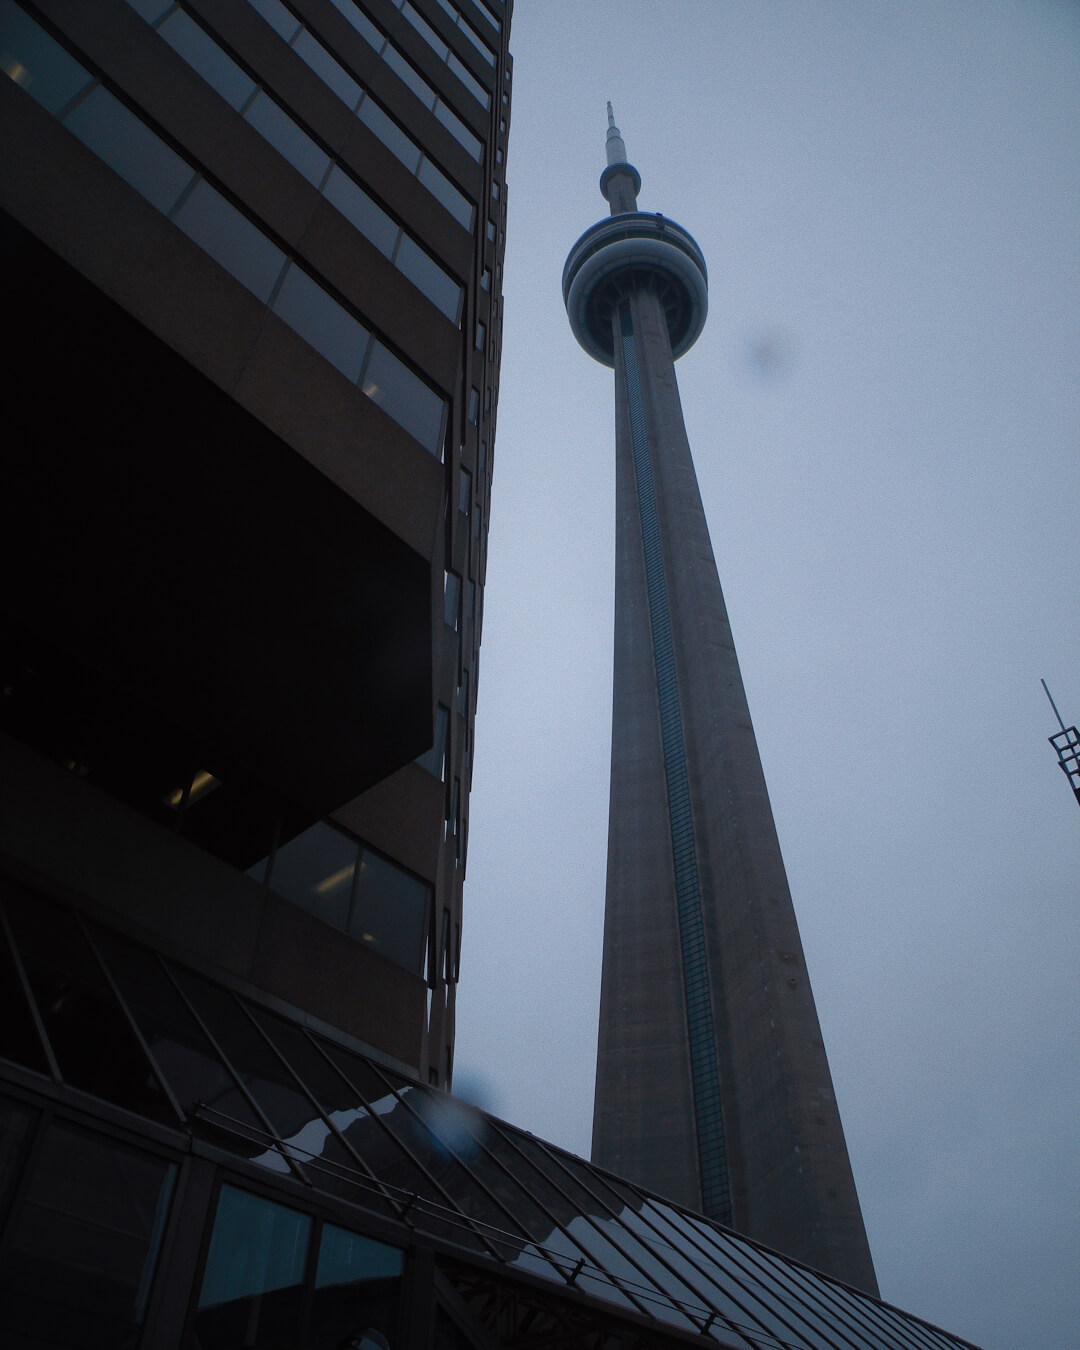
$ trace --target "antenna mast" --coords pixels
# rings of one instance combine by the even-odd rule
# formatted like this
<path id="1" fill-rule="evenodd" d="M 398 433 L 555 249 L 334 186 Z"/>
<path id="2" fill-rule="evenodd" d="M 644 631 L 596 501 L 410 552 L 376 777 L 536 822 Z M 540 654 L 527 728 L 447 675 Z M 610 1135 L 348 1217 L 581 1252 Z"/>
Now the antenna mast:
<path id="1" fill-rule="evenodd" d="M 1044 679 L 1040 681 L 1062 730 L 1048 738 L 1058 755 L 1060 766 L 1066 776 L 1080 804 L 1080 738 L 1076 726 L 1066 727 Z"/>

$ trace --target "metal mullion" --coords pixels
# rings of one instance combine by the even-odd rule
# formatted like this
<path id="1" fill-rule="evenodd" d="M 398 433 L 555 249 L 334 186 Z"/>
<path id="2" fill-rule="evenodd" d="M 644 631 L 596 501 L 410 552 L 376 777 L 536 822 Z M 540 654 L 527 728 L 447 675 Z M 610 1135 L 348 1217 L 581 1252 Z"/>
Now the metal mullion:
<path id="1" fill-rule="evenodd" d="M 583 1257 L 587 1259 L 589 1255 L 571 1235 L 565 1232 L 557 1220 L 535 1195 L 531 1193 L 528 1189 L 483 1142 L 483 1138 L 470 1129 L 470 1135 L 491 1162 L 523 1192 L 551 1222 L 554 1228 L 558 1228 Z M 512 1221 L 521 1228 L 520 1224 L 506 1207 L 491 1193 L 487 1187 L 465 1162 L 454 1154 L 455 1158 L 481 1189 L 492 1198 L 503 1212 L 509 1214 Z M 563 1273 L 545 1249 L 522 1228 L 522 1232 L 531 1247 L 542 1256 L 564 1280 Z M 491 1118 L 487 1118 L 489 1126 L 494 1123 Z M 497 1233 L 501 1231 L 488 1224 Z M 403 1102 L 407 1109 L 411 1109 L 408 1104 Z M 508 1238 L 514 1234 L 506 1234 Z"/>
<path id="2" fill-rule="evenodd" d="M 573 1202 L 556 1180 L 548 1176 L 531 1161 L 523 1150 L 519 1148 L 510 1134 L 506 1133 L 504 1137 L 511 1147 L 526 1163 L 543 1177 L 594 1230 L 601 1239 L 613 1247 L 636 1269 L 644 1275 L 636 1261 L 631 1258 L 611 1239 L 592 1223 L 591 1217 L 581 1213 L 580 1207 Z M 551 1216 L 556 1225 L 573 1243 L 584 1251 L 587 1260 L 595 1264 L 613 1285 L 626 1295 L 639 1311 L 653 1320 L 659 1320 L 654 1312 L 640 1302 L 638 1297 L 623 1283 L 623 1279 L 599 1264 L 600 1258 L 587 1250 L 558 1220 Z M 658 1290 L 658 1286 L 646 1274 L 644 1278 Z"/>
<path id="3" fill-rule="evenodd" d="M 696 1289 L 658 1253 L 653 1251 L 642 1239 L 623 1223 L 619 1217 L 594 1189 L 588 1185 L 562 1164 L 556 1152 L 543 1140 L 536 1137 L 534 1141 L 545 1155 L 553 1162 L 578 1186 L 596 1201 L 607 1213 L 613 1222 L 620 1225 L 635 1243 L 643 1247 L 687 1290 L 698 1297 L 704 1296 Z M 656 1278 L 642 1269 L 637 1259 L 622 1250 L 621 1246 L 602 1230 L 597 1228 L 599 1232 L 644 1274 L 651 1283 L 656 1284 Z M 671 1292 L 662 1290 L 670 1302 L 675 1302 Z M 689 1316 L 685 1308 L 679 1307 L 680 1311 Z M 590 1213 L 587 1217 L 597 1227 Z"/>
<path id="4" fill-rule="evenodd" d="M 77 912 L 74 916 L 76 923 L 103 973 L 107 983 L 134 1032 L 135 1036 L 181 1125 L 186 1125 L 187 1119 L 166 1078 L 162 1072 L 137 1022 L 93 939 L 90 929 L 81 916 Z"/>
<path id="5" fill-rule="evenodd" d="M 472 1223 L 478 1223 L 514 1242 L 523 1238 L 527 1244 L 539 1251 L 539 1246 L 520 1225 L 511 1212 L 490 1190 L 484 1182 L 469 1169 L 466 1163 L 458 1157 L 456 1153 L 451 1152 L 451 1156 L 456 1164 L 465 1172 L 466 1176 L 506 1217 L 517 1232 L 511 1231 L 504 1234 L 494 1224 L 486 1224 L 481 1220 L 476 1220 L 463 1214 L 459 1207 L 453 1201 L 451 1197 L 447 1197 L 457 1213 Z M 381 1072 L 378 1065 L 369 1061 L 370 1066 L 384 1082 L 391 1093 L 412 1119 L 416 1120 L 424 1131 L 438 1143 L 438 1139 L 427 1123 L 397 1091 Z M 414 1159 L 425 1175 L 430 1177 L 430 1173 L 418 1159 Z M 508 1263 L 492 1249 L 492 1253 L 502 1266 Z M 545 1256 L 556 1271 L 559 1268 Z M 396 1137 L 387 1125 L 386 1130 L 396 1139 Z M 409 1156 L 413 1156 L 410 1151 Z"/>
<path id="6" fill-rule="evenodd" d="M 906 1314 L 867 1294 L 865 1301 L 856 1296 L 859 1291 L 852 1291 L 840 1282 L 827 1281 L 827 1288 L 830 1294 L 845 1305 L 839 1312 L 855 1312 L 870 1338 L 880 1335 L 883 1329 L 887 1334 L 900 1333 L 906 1343 L 918 1350 L 940 1350 L 941 1342 L 928 1335 L 920 1323 L 909 1320 Z M 795 1262 L 794 1269 L 801 1273 L 802 1267 Z"/>
<path id="7" fill-rule="evenodd" d="M 520 1226 L 509 1209 L 492 1193 L 484 1182 L 477 1177 L 455 1153 L 450 1153 L 455 1163 L 465 1171 L 467 1177 L 488 1197 L 519 1231 L 519 1235 L 524 1238 L 531 1245 L 539 1250 L 538 1244 Z M 371 1066 L 386 1083 L 388 1088 L 413 1119 L 417 1120 L 424 1130 L 438 1143 L 437 1137 L 420 1115 L 414 1110 L 409 1102 L 403 1099 L 380 1071 L 378 1066 L 372 1062 Z M 507 1237 L 515 1237 L 514 1233 L 508 1233 Z M 497 1257 L 504 1266 L 506 1262 Z M 487 1225 L 497 1231 L 493 1225 Z M 520 1187 L 520 1182 L 513 1178 Z M 420 1088 L 425 1092 L 429 1089 Z M 551 1262 L 554 1268 L 559 1269 Z M 581 1246 L 575 1242 L 575 1246 Z M 583 1252 L 587 1257 L 588 1253 Z"/>
<path id="8" fill-rule="evenodd" d="M 774 1341 L 778 1340 L 776 1333 L 763 1323 L 758 1315 L 749 1307 L 734 1293 L 723 1287 L 722 1281 L 718 1278 L 710 1278 L 706 1269 L 702 1269 L 701 1273 L 711 1283 L 716 1284 L 727 1298 L 749 1318 L 751 1323 L 755 1324 L 758 1330 L 754 1332 L 754 1327 L 736 1328 L 740 1334 L 762 1334 Z M 718 1268 L 718 1263 L 701 1244 L 696 1238 L 696 1229 L 690 1233 L 690 1242 L 702 1258 L 711 1263 L 714 1268 Z M 742 1295 L 747 1296 L 760 1305 L 761 1301 L 736 1278 L 734 1282 L 736 1288 Z M 677 1240 L 684 1244 L 688 1235 L 682 1233 L 673 1225 L 669 1225 L 674 1230 Z M 649 1195 L 643 1193 L 643 1197 L 648 1203 L 653 1204 L 653 1198 Z M 687 1218 L 686 1214 L 679 1210 L 679 1218 Z M 685 1246 L 680 1246 L 679 1250 L 685 1254 Z M 685 1259 L 692 1260 L 688 1254 Z M 777 1320 L 784 1322 L 783 1317 Z M 665 1224 L 670 1222 L 664 1218 Z"/>
<path id="9" fill-rule="evenodd" d="M 490 1246 L 487 1240 L 476 1228 L 471 1218 L 463 1213 L 441 1185 L 414 1155 L 404 1141 L 400 1140 L 373 1109 L 365 1097 L 346 1075 L 322 1049 L 317 1040 L 309 1035 L 309 1039 L 333 1070 L 349 1086 L 370 1117 L 375 1120 L 392 1142 L 413 1164 L 430 1183 L 443 1200 L 454 1218 L 480 1238 L 482 1244 L 501 1265 L 506 1264 Z M 306 1028 L 300 1028 L 304 1034 L 308 1034 Z M 373 1067 L 372 1061 L 364 1061 Z M 424 1199 L 417 1194 L 416 1200 Z"/>
<path id="10" fill-rule="evenodd" d="M 737 1268 L 732 1277 L 743 1288 L 764 1307 L 768 1307 L 763 1298 L 744 1284 L 742 1277 L 761 1279 L 742 1256 L 742 1251 L 739 1244 L 742 1240 L 740 1234 L 732 1234 L 733 1241 L 731 1246 L 721 1246 L 719 1242 L 714 1242 L 715 1247 L 724 1254 L 727 1260 Z M 826 1324 L 825 1331 L 818 1331 L 812 1322 L 794 1305 L 784 1303 L 784 1310 L 807 1325 L 817 1338 L 822 1339 L 828 1345 L 833 1346 L 835 1350 L 844 1350 L 843 1346 L 838 1346 L 830 1334 L 834 1329 Z M 780 1292 L 787 1293 L 787 1297 L 793 1297 L 799 1305 L 809 1311 L 813 1311 L 803 1296 L 796 1293 L 789 1288 L 780 1287 Z M 783 1321 L 784 1326 L 790 1326 L 785 1317 L 779 1314 L 773 1314 Z M 764 1269 L 763 1262 L 754 1260 L 753 1265 L 760 1269 Z M 801 1334 L 795 1326 L 790 1329 L 800 1335 Z M 849 1346 L 854 1344 L 844 1336 Z M 857 1346 L 855 1350 L 864 1350 L 864 1347 Z M 763 1284 L 763 1288 L 768 1292 L 768 1286 Z M 698 1221 L 698 1216 L 694 1214 L 693 1219 Z M 708 1241 L 713 1241 L 710 1233 Z"/>
<path id="11" fill-rule="evenodd" d="M 381 1181 L 348 1142 L 331 1119 L 329 1114 L 306 1085 L 254 1016 L 243 999 L 238 999 L 243 1011 L 273 1053 L 291 1075 L 330 1129 L 334 1136 L 358 1165 L 359 1170 L 374 1181 L 379 1191 L 395 1209 L 400 1209 L 400 1205 L 386 1189 Z"/>
<path id="12" fill-rule="evenodd" d="M 696 1289 L 688 1275 L 677 1270 L 661 1252 L 653 1250 L 644 1239 L 616 1213 L 614 1218 L 623 1225 L 634 1238 L 648 1248 L 658 1261 L 675 1274 L 678 1279 L 689 1288 Z M 664 1246 L 674 1248 L 674 1245 L 651 1218 L 643 1211 L 635 1211 L 635 1216 L 639 1222 L 649 1229 Z M 685 1251 L 678 1249 L 680 1254 L 695 1272 L 695 1277 L 704 1280 L 706 1285 L 717 1283 L 709 1279 L 707 1272 L 701 1269 Z M 730 1325 L 729 1320 L 725 1314 L 711 1308 L 711 1294 L 702 1293 L 701 1297 L 709 1304 L 714 1318 L 719 1318 Z M 744 1330 L 736 1325 L 730 1328 L 738 1334 L 744 1334 Z M 644 1193 L 638 1192 L 638 1199 L 649 1199 Z M 620 1180 L 621 1184 L 630 1186 L 633 1184 Z"/>
<path id="13" fill-rule="evenodd" d="M 267 1117 L 239 1075 L 202 1018 L 174 976 L 168 964 L 158 954 L 153 953 L 184 1004 L 207 1039 L 223 1065 L 257 1117 L 263 1124 L 268 1136 L 287 1163 L 307 1186 L 313 1185 L 300 1164 L 285 1151 L 283 1142 Z"/>
<path id="14" fill-rule="evenodd" d="M 55 1081 L 61 1083 L 65 1082 L 54 1054 L 16 942 L 5 911 L 4 905 L 0 902 L 0 923 L 10 951 L 18 980 L 47 1061 Z"/>
<path id="15" fill-rule="evenodd" d="M 721 1272 L 748 1298 L 757 1304 L 791 1333 L 796 1336 L 802 1336 L 797 1326 L 793 1326 L 785 1314 L 788 1310 L 785 1306 L 779 1311 L 773 1308 L 747 1281 L 751 1276 L 742 1263 L 733 1259 L 731 1251 L 716 1240 L 711 1232 L 703 1233 L 698 1222 L 700 1216 L 680 1211 L 679 1217 L 685 1221 L 698 1240 L 695 1244 L 706 1260 L 711 1260 L 714 1267 Z M 710 1257 L 710 1245 L 716 1254 Z M 775 1338 L 777 1333 L 766 1330 Z M 742 1306 L 738 1299 L 732 1298 L 738 1305 Z M 756 1322 L 761 1319 L 755 1316 Z"/>
<path id="16" fill-rule="evenodd" d="M 873 1341 L 880 1335 L 882 1327 L 890 1331 L 887 1320 L 881 1317 L 879 1326 L 875 1326 L 869 1314 L 869 1308 L 877 1307 L 877 1302 L 871 1298 L 871 1302 L 867 1305 L 857 1298 L 853 1298 L 850 1292 L 841 1285 L 837 1285 L 827 1280 L 820 1293 L 814 1290 L 812 1297 L 828 1310 L 830 1298 L 837 1299 L 832 1308 L 833 1316 L 843 1316 L 855 1311 L 861 1332 Z M 802 1275 L 802 1268 L 798 1264 L 786 1265 L 784 1268 L 790 1280 L 795 1284 L 797 1275 Z M 921 1344 L 906 1335 L 906 1326 L 901 1322 L 901 1329 L 908 1344 L 913 1344 L 922 1350 Z M 839 1307 L 838 1294 L 850 1304 L 851 1308 Z"/>
<path id="17" fill-rule="evenodd" d="M 851 1293 L 841 1285 L 837 1291 L 846 1301 L 864 1314 L 864 1320 L 871 1324 L 871 1334 L 876 1333 L 871 1321 L 871 1316 L 877 1317 L 880 1326 L 888 1334 L 895 1334 L 898 1330 L 907 1342 L 918 1350 L 924 1350 L 928 1346 L 933 1350 L 940 1350 L 941 1343 L 924 1334 L 920 1324 L 911 1322 L 901 1310 L 895 1309 L 879 1300 L 871 1300 L 869 1304 L 864 1304 L 853 1298 Z M 945 1332 L 947 1343 L 956 1343 Z"/>
<path id="18" fill-rule="evenodd" d="M 734 1245 L 733 1252 L 738 1253 L 737 1262 L 745 1271 L 751 1265 L 759 1269 L 763 1275 L 772 1280 L 780 1291 L 795 1299 L 797 1303 L 816 1319 L 825 1321 L 825 1333 L 815 1330 L 815 1335 L 820 1336 L 837 1350 L 845 1349 L 832 1339 L 832 1333 L 839 1335 L 846 1344 L 854 1350 L 866 1350 L 865 1346 L 860 1346 L 846 1335 L 841 1324 L 833 1328 L 814 1305 L 808 1296 L 811 1291 L 798 1288 L 787 1274 L 789 1267 L 783 1259 L 778 1264 L 775 1272 L 759 1259 L 756 1248 L 749 1244 L 746 1249 Z M 792 1308 L 794 1314 L 814 1330 L 814 1325 L 804 1313 Z M 784 1280 L 779 1279 L 781 1274 L 785 1276 Z"/>
<path id="19" fill-rule="evenodd" d="M 25 1152 L 22 1172 L 11 1194 L 6 1224 L 0 1227 L 0 1253 L 7 1253 L 25 1206 L 27 1194 L 36 1169 L 36 1164 L 44 1145 L 44 1139 L 56 1115 L 55 1104 L 47 1101 L 39 1106 L 32 1105 L 19 1098 L 9 1098 L 36 1113 L 37 1119 L 31 1124 L 31 1135 Z"/>

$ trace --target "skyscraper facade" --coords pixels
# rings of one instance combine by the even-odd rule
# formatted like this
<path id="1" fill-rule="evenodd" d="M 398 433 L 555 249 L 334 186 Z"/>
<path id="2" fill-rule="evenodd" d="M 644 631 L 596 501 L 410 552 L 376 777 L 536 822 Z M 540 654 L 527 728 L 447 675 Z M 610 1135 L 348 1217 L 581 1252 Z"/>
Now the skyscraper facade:
<path id="1" fill-rule="evenodd" d="M 637 210 L 638 177 L 608 107 L 607 165 L 600 181 L 611 215 L 581 236 L 567 259 L 562 285 L 571 327 L 586 352 L 615 371 L 617 527 L 613 722 L 605 935 L 593 1136 L 593 1160 L 867 1291 L 877 1288 L 801 944 L 682 416 L 674 363 L 700 335 L 707 312 L 707 266 L 692 236 L 666 217 Z"/>
<path id="2" fill-rule="evenodd" d="M 142 1118 L 133 1082 L 162 1084 L 170 1055 L 190 1063 L 200 1032 L 182 1048 L 153 1045 L 106 955 L 111 943 L 174 1005 L 178 992 L 157 965 L 167 957 L 228 999 L 254 997 L 425 1084 L 448 1088 L 457 986 L 500 347 L 511 66 L 507 0 L 0 0 L 0 228 L 8 351 L 0 540 L 0 982 L 14 1009 L 0 1031 L 0 1058 L 45 1075 L 18 1078 L 19 1107 L 3 1118 L 61 1167 L 26 1184 L 63 1191 L 63 1163 L 29 1123 L 43 1108 L 76 1112 L 85 1156 L 100 1158 L 101 1193 L 85 1192 L 86 1212 L 151 1204 L 150 1192 L 108 1196 L 110 1140 L 157 1129 Z M 39 1259 L 32 1279 L 0 1255 L 4 1289 L 55 1285 L 45 1249 L 74 1241 L 62 1220 L 10 1217 L 0 1185 L 0 1250 L 22 1250 L 35 1223 Z M 204 1080 L 196 1095 L 236 1120 L 264 1121 L 234 1092 L 234 1110 Z M 187 1130 L 191 1104 L 175 1088 L 164 1120 L 171 1130 Z M 179 1295 L 185 1258 L 171 1264 L 167 1300 Z M 102 1254 L 103 1288 L 117 1272 Z"/>

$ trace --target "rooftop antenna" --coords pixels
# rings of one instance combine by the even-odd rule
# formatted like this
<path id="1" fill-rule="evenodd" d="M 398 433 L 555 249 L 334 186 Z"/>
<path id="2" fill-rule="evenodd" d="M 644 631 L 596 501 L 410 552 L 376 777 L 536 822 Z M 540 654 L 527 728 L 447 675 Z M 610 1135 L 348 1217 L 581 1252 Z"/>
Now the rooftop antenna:
<path id="1" fill-rule="evenodd" d="M 1048 738 L 1058 755 L 1060 767 L 1067 777 L 1077 799 L 1080 804 L 1080 734 L 1075 726 L 1066 727 L 1044 679 L 1040 681 L 1062 730 Z"/>

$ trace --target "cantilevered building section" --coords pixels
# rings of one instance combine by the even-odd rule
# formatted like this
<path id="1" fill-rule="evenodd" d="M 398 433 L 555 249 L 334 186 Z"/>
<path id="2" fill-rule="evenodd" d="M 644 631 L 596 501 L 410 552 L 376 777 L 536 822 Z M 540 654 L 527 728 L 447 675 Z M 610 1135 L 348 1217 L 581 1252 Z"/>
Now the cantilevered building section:
<path id="1" fill-rule="evenodd" d="M 877 1288 L 777 837 L 683 421 L 674 364 L 702 332 L 707 310 L 707 274 L 703 256 L 690 235 L 668 218 L 638 211 L 639 173 L 630 164 L 609 107 L 606 166 L 600 183 L 612 213 L 573 245 L 563 275 L 564 298 L 574 334 L 591 357 L 615 369 L 617 508 L 614 698 L 605 938 L 593 1139 L 594 1161 L 867 1291 Z"/>

